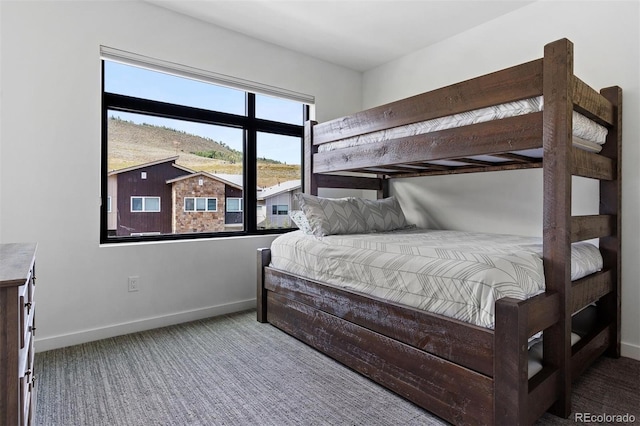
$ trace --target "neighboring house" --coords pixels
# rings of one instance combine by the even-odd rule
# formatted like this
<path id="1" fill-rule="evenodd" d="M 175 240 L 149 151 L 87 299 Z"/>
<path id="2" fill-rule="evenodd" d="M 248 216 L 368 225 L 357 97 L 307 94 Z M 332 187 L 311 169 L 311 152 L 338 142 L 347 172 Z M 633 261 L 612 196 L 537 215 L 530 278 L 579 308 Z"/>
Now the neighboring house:
<path id="1" fill-rule="evenodd" d="M 108 174 L 108 227 L 109 235 L 114 236 L 146 235 L 153 234 L 167 234 L 172 232 L 172 197 L 171 186 L 166 183 L 167 179 L 172 179 L 193 173 L 194 172 L 176 164 L 177 156 L 113 171 Z"/>
<path id="2" fill-rule="evenodd" d="M 110 236 L 121 236 L 241 230 L 243 226 L 243 202 L 242 185 L 230 180 L 204 172 L 197 172 L 174 163 L 180 157 L 176 156 L 165 159 L 113 171 L 108 174 L 108 228 Z"/>
<path id="3" fill-rule="evenodd" d="M 205 172 L 194 172 L 193 174 L 181 176 L 167 181 L 171 188 L 173 208 L 172 215 L 172 233 L 184 233 L 241 230 L 243 225 L 242 196 L 242 187 L 236 184 Z"/>
<path id="4" fill-rule="evenodd" d="M 294 195 L 301 192 L 301 180 L 290 180 L 258 191 L 257 202 L 258 200 L 258 228 L 286 228 L 295 226 L 291 221 L 288 213 L 292 210 L 300 209 Z"/>

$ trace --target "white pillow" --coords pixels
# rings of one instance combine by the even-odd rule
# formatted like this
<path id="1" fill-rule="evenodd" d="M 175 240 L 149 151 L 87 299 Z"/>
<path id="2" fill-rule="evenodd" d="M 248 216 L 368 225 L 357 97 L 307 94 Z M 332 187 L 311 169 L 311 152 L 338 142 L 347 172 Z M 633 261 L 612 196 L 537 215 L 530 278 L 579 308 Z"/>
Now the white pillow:
<path id="1" fill-rule="evenodd" d="M 362 214 L 359 202 L 353 198 L 325 198 L 297 192 L 296 196 L 300 206 L 306 217 L 311 228 L 313 235 L 318 237 L 337 234 L 348 234 L 363 233 L 367 232 L 366 222 Z"/>
<path id="2" fill-rule="evenodd" d="M 288 213 L 290 217 L 294 223 L 304 234 L 311 235 L 313 234 L 311 227 L 303 211 L 299 210 L 292 210 Z"/>

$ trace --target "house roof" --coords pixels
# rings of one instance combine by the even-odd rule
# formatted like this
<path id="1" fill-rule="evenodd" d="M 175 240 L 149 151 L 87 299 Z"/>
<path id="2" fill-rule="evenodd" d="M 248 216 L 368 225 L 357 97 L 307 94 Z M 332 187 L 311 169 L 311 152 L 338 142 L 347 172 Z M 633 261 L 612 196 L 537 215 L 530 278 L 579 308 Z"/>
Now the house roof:
<path id="1" fill-rule="evenodd" d="M 179 156 L 176 156 L 167 158 L 153 161 L 150 162 L 124 168 L 110 171 L 108 174 L 109 176 L 131 171 L 142 168 L 145 168 L 156 165 L 169 162 L 175 163 Z M 176 164 L 172 164 L 176 167 L 189 172 L 193 173 L 193 171 L 186 168 Z"/>
<path id="2" fill-rule="evenodd" d="M 257 199 L 259 200 L 263 200 L 285 192 L 289 192 L 301 188 L 301 180 L 291 180 L 289 181 L 283 182 L 273 186 L 265 188 L 261 191 L 258 192 Z"/>
<path id="3" fill-rule="evenodd" d="M 167 184 L 169 184 L 183 180 L 193 178 L 198 176 L 202 176 L 222 182 L 226 185 L 234 187 L 238 189 L 242 190 L 242 185 L 239 185 L 231 181 L 221 178 L 220 175 L 215 175 L 202 171 L 198 172 L 192 172 L 192 174 L 180 176 L 166 181 Z"/>
<path id="4" fill-rule="evenodd" d="M 241 189 L 242 189 L 244 183 L 243 176 L 242 174 L 231 174 L 213 173 L 215 174 L 210 174 L 222 180 L 230 182 L 234 184 Z"/>

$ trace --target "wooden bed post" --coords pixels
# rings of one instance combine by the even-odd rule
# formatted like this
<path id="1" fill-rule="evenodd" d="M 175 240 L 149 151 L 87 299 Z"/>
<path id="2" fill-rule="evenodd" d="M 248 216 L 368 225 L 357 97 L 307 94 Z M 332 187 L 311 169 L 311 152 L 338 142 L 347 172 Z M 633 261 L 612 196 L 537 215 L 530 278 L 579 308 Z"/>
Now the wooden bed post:
<path id="1" fill-rule="evenodd" d="M 620 293 L 621 281 L 621 200 L 622 178 L 621 174 L 622 106 L 622 89 L 616 86 L 603 89 L 599 92 L 614 105 L 614 127 L 609 129 L 606 142 L 600 154 L 611 159 L 615 162 L 615 178 L 611 180 L 600 180 L 600 214 L 615 216 L 615 235 L 599 238 L 599 244 L 600 250 L 603 256 L 604 268 L 612 271 L 614 284 L 612 293 L 604 297 L 600 303 L 599 311 L 605 315 L 604 322 L 613 324 L 610 339 L 610 346 L 606 354 L 615 358 L 620 357 L 621 309 Z"/>
<path id="2" fill-rule="evenodd" d="M 517 425 L 526 423 L 528 408 L 527 402 L 528 390 L 527 325 L 528 318 L 519 307 L 524 301 L 511 298 L 502 298 L 495 303 L 495 316 L 496 320 L 494 332 L 494 421 L 496 425 Z M 517 347 L 517 351 L 512 350 Z"/>
<path id="3" fill-rule="evenodd" d="M 385 198 L 389 196 L 389 180 L 384 177 L 384 175 L 377 175 L 378 179 L 380 179 L 381 185 L 380 189 L 377 190 L 377 199 L 381 199 Z"/>
<path id="4" fill-rule="evenodd" d="M 571 264 L 566 260 L 571 258 L 571 234 L 572 156 L 573 72 L 573 45 L 567 38 L 545 45 L 543 65 L 543 95 L 544 99 L 543 124 L 543 253 L 546 290 L 558 292 L 560 299 L 560 320 L 544 332 L 544 362 L 559 369 L 558 380 L 558 399 L 549 411 L 566 419 L 571 414 L 571 296 Z"/>
<path id="5" fill-rule="evenodd" d="M 257 252 L 257 321 L 263 323 L 267 323 L 267 292 L 264 286 L 264 267 L 269 265 L 271 258 L 271 253 L 269 248 L 260 248 Z"/>
<path id="6" fill-rule="evenodd" d="M 304 125 L 304 185 L 303 192 L 307 194 L 316 195 L 318 194 L 318 187 L 317 182 L 313 168 L 313 154 L 318 150 L 313 144 L 313 126 L 318 123 L 315 121 L 307 121 Z"/>

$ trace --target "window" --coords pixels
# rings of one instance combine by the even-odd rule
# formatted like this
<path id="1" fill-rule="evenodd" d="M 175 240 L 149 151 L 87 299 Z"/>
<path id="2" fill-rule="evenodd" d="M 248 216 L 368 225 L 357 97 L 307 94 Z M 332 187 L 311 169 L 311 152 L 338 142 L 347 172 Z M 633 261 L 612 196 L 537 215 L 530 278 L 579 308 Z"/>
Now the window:
<path id="1" fill-rule="evenodd" d="M 159 240 L 279 232 L 290 229 L 288 221 L 271 222 L 265 214 L 270 194 L 299 190 L 302 184 L 302 162 L 303 122 L 308 119 L 313 97 L 297 93 L 113 49 L 102 47 L 103 97 L 102 119 L 103 125 L 101 243 L 147 240 Z M 224 200 L 223 214 L 194 220 L 193 212 L 218 212 L 218 200 Z M 283 204 L 275 209 L 277 215 L 287 215 L 289 207 Z M 142 211 L 159 213 L 153 220 L 143 219 Z M 146 193 L 159 194 L 154 197 L 137 195 Z"/>
<path id="2" fill-rule="evenodd" d="M 289 207 L 288 205 L 273 205 L 272 208 L 272 215 L 288 215 L 288 211 Z"/>
<path id="3" fill-rule="evenodd" d="M 131 197 L 131 212 L 160 212 L 160 197 Z"/>
<path id="4" fill-rule="evenodd" d="M 227 198 L 226 203 L 226 208 L 227 212 L 241 212 L 243 211 L 242 206 L 242 198 Z"/>
<path id="5" fill-rule="evenodd" d="M 184 212 L 203 212 L 205 211 L 210 212 L 217 212 L 217 198 L 191 197 L 186 197 L 184 200 Z"/>

